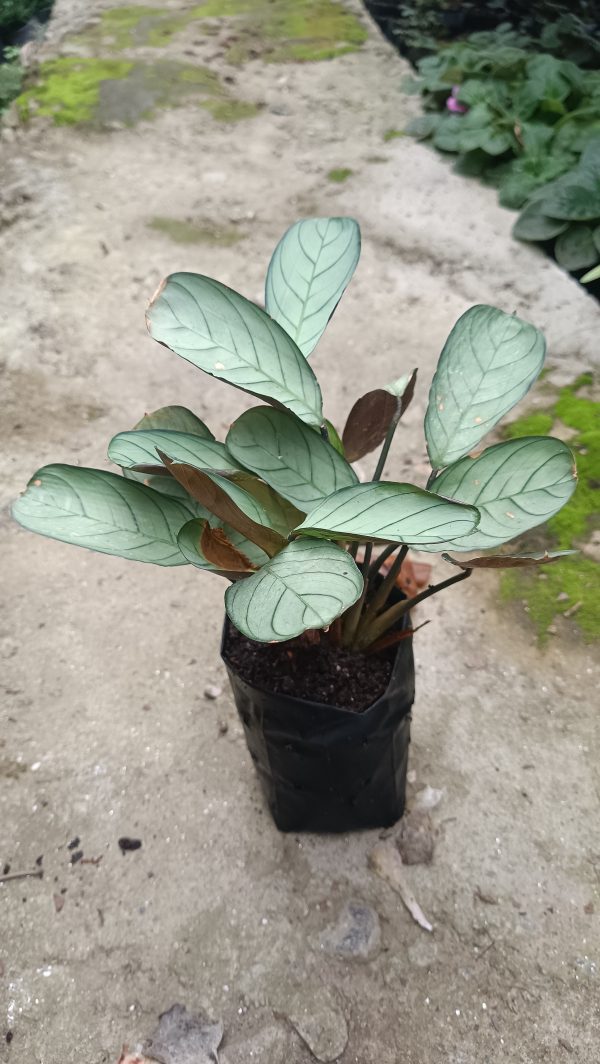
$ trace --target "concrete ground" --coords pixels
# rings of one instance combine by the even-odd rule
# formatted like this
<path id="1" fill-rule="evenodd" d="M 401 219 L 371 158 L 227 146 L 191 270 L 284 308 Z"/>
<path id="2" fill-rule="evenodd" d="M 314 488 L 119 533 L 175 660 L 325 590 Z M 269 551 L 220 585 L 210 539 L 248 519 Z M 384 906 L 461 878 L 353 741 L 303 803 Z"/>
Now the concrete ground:
<path id="1" fill-rule="evenodd" d="M 225 124 L 194 103 L 166 109 L 130 128 L 114 118 L 104 130 L 54 126 L 43 120 L 3 131 L 0 170 L 3 383 L 0 788 L 0 859 L 13 873 L 43 867 L 44 879 L 11 880 L 0 886 L 0 1060 L 14 1064 L 109 1064 L 152 1033 L 158 1015 L 177 1002 L 224 1023 L 221 1064 L 307 1064 L 314 1059 L 352 1064 L 592 1064 L 600 1058 L 597 661 L 566 628 L 541 652 L 521 616 L 498 605 L 496 579 L 484 573 L 421 608 L 432 623 L 414 640 L 418 674 L 411 754 L 411 797 L 427 784 L 444 792 L 432 814 L 437 842 L 432 864 L 406 867 L 406 879 L 435 929 L 430 935 L 413 922 L 398 897 L 367 865 L 378 832 L 329 837 L 278 835 L 263 804 L 218 656 L 223 583 L 196 571 L 131 564 L 28 535 L 9 521 L 8 505 L 36 468 L 51 460 L 104 466 L 107 440 L 159 405 L 184 402 L 221 434 L 247 401 L 148 339 L 143 308 L 161 276 L 177 268 L 209 273 L 258 300 L 270 252 L 286 225 L 304 214 L 353 214 L 363 226 L 364 253 L 358 272 L 313 360 L 334 423 L 364 390 L 420 366 L 419 391 L 395 442 L 389 473 L 419 482 L 425 469 L 422 424 L 428 385 L 443 340 L 458 315 L 475 301 L 515 310 L 545 330 L 552 381 L 568 381 L 597 358 L 598 305 L 548 259 L 510 239 L 511 215 L 497 206 L 494 192 L 452 174 L 443 159 L 405 137 L 384 142 L 385 130 L 402 127 L 415 102 L 400 89 L 406 68 L 352 0 L 347 1 L 369 33 L 359 49 L 326 62 L 266 63 L 260 49 L 241 67 L 227 63 L 228 20 L 216 21 L 216 36 L 186 25 L 158 54 L 210 66 L 239 101 L 262 105 L 256 116 Z M 71 34 L 110 3 L 58 0 L 45 56 L 80 54 Z M 148 224 L 159 216 L 209 229 L 211 243 L 180 243 Z M 201 1052 L 167 1057 L 171 1064 L 204 1064 Z M 121 854 L 122 835 L 142 840 L 141 849 Z M 327 180 L 332 169 L 353 171 L 342 184 Z M 153 57 L 158 50 L 142 45 L 126 55 Z M 208 683 L 223 689 L 216 701 L 203 697 Z"/>

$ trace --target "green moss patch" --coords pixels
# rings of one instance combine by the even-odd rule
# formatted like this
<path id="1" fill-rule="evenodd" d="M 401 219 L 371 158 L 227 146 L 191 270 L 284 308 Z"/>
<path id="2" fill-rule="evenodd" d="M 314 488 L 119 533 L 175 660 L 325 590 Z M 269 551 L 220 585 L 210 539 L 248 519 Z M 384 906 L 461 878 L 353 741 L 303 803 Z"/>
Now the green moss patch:
<path id="1" fill-rule="evenodd" d="M 167 8 L 137 5 L 112 8 L 103 12 L 98 22 L 73 38 L 75 42 L 91 48 L 113 51 L 120 51 L 141 46 L 159 47 L 169 42 L 177 31 L 185 27 L 190 20 L 190 16 L 186 14 L 175 15 Z"/>
<path id="2" fill-rule="evenodd" d="M 240 241 L 245 236 L 234 227 L 221 227 L 209 223 L 199 224 L 164 216 L 158 216 L 153 218 L 147 223 L 148 227 L 165 235 L 177 244 L 208 244 L 214 246 L 230 246 Z"/>
<path id="3" fill-rule="evenodd" d="M 352 175 L 353 171 L 348 168 L 339 168 L 330 170 L 327 175 L 327 179 L 331 182 L 336 183 L 343 183 Z"/>
<path id="4" fill-rule="evenodd" d="M 385 131 L 383 135 L 384 142 L 388 142 L 392 140 L 406 136 L 406 135 L 403 131 L 392 128 Z"/>
<path id="5" fill-rule="evenodd" d="M 228 43 L 228 60 L 240 65 L 252 58 L 260 57 L 267 62 L 312 61 L 326 60 L 358 50 L 367 38 L 367 32 L 359 20 L 333 0 L 213 0 L 194 8 L 193 14 L 199 18 L 210 18 L 240 16 L 236 29 L 236 39 Z"/>
<path id="6" fill-rule="evenodd" d="M 194 98 L 198 105 L 206 109 L 219 121 L 234 121 L 257 114 L 258 106 L 233 98 L 221 84 L 216 74 L 206 68 L 165 60 L 153 63 L 111 59 L 62 58 L 43 63 L 39 68 L 36 82 L 17 98 L 17 106 L 23 121 L 35 115 L 49 116 L 57 125 L 85 125 L 98 128 L 116 123 L 130 126 L 142 119 L 152 117 L 157 109 L 177 105 Z"/>
<path id="7" fill-rule="evenodd" d="M 570 502 L 540 530 L 535 530 L 527 536 L 526 543 L 536 549 L 570 549 L 584 546 L 594 531 L 600 527 L 600 404 L 581 392 L 592 384 L 591 375 L 585 374 L 571 386 L 561 389 L 552 405 L 545 410 L 524 416 L 508 426 L 505 435 L 510 438 L 549 433 L 557 420 L 575 433 L 568 442 L 574 453 L 578 472 L 578 485 Z M 582 554 L 528 574 L 521 570 L 508 571 L 502 575 L 501 592 L 503 600 L 524 600 L 530 617 L 536 628 L 541 642 L 545 642 L 554 617 L 564 613 L 573 618 L 587 641 L 600 638 L 600 568 L 596 562 Z"/>

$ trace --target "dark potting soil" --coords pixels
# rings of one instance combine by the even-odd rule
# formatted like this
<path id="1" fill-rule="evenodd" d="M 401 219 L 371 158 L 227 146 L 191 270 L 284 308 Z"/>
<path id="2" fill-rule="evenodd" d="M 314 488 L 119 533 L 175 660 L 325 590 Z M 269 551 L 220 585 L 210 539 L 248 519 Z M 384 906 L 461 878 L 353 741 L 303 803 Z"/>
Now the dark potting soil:
<path id="1" fill-rule="evenodd" d="M 393 656 L 359 654 L 325 643 L 305 645 L 295 643 L 265 644 L 251 641 L 230 626 L 226 648 L 227 658 L 245 682 L 259 689 L 272 693 L 289 695 L 298 698 L 358 712 L 366 709 L 383 694 L 389 683 L 393 666 Z"/>

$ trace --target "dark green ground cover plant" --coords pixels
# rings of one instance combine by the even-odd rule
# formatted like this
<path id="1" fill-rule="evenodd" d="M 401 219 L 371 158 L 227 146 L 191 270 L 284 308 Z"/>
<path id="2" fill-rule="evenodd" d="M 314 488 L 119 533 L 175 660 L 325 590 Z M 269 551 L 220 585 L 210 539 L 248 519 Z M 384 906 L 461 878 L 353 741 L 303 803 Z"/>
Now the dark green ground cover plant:
<path id="1" fill-rule="evenodd" d="M 529 200 L 514 226 L 513 233 L 519 239 L 527 241 L 545 241 L 554 240 L 554 254 L 559 264 L 567 270 L 574 272 L 586 269 L 590 271 L 580 279 L 584 282 L 594 281 L 600 276 L 600 136 L 587 144 L 577 165 L 561 177 L 543 186 Z"/>
<path id="2" fill-rule="evenodd" d="M 488 33 L 478 33 L 443 48 L 419 62 L 419 88 L 423 95 L 427 113 L 414 121 L 409 130 L 419 137 L 429 138 L 439 150 L 459 155 L 455 166 L 461 173 L 480 176 L 498 187 L 500 203 L 511 208 L 519 209 L 537 189 L 577 166 L 582 152 L 600 133 L 600 70 L 584 70 L 569 60 L 562 60 L 549 54 L 533 54 L 527 50 L 520 35 L 503 29 Z"/>
<path id="3" fill-rule="evenodd" d="M 522 38 L 534 50 L 542 50 L 585 66 L 597 66 L 600 60 L 600 13 L 596 0 L 572 0 L 568 3 L 557 0 L 489 0 L 483 5 L 480 0 L 365 0 L 365 5 L 390 40 L 414 63 L 425 55 L 436 51 L 440 43 L 478 31 L 494 29 L 502 25 L 519 32 Z"/>
<path id="4" fill-rule="evenodd" d="M 358 398 L 340 436 L 324 415 L 321 391 L 309 359 L 354 271 L 360 254 L 360 227 L 349 217 L 300 220 L 286 232 L 274 251 L 266 278 L 265 310 L 216 280 L 194 273 L 174 273 L 161 284 L 147 311 L 148 330 L 155 339 L 213 377 L 229 383 L 262 401 L 235 419 L 223 443 L 188 408 L 163 407 L 112 439 L 107 454 L 123 473 L 55 464 L 38 470 L 13 508 L 13 515 L 26 529 L 98 551 L 165 566 L 188 564 L 226 578 L 225 610 L 239 631 L 258 642 L 327 638 L 359 651 L 384 649 L 407 634 L 398 629 L 412 606 L 482 567 L 501 568 L 548 564 L 568 552 L 497 555 L 499 547 L 556 514 L 575 490 L 574 458 L 565 443 L 547 436 L 531 436 L 497 443 L 478 451 L 483 438 L 529 389 L 542 369 L 546 343 L 536 327 L 490 306 L 473 306 L 458 320 L 443 348 L 431 387 L 424 428 L 432 471 L 425 486 L 381 480 L 397 425 L 413 396 L 417 370 Z M 390 596 L 409 547 L 442 554 L 459 571 L 411 598 L 391 604 Z M 352 463 L 380 448 L 371 480 L 361 483 Z M 365 371 L 369 376 L 368 323 L 364 321 Z"/>
<path id="5" fill-rule="evenodd" d="M 24 71 L 19 58 L 20 54 L 17 48 L 5 48 L 3 57 L 4 61 L 0 66 L 0 115 L 19 94 L 23 83 Z"/>
<path id="6" fill-rule="evenodd" d="M 4 39 L 8 39 L 8 36 L 25 25 L 32 18 L 46 19 L 53 5 L 53 0 L 0 0 L 0 36 Z"/>

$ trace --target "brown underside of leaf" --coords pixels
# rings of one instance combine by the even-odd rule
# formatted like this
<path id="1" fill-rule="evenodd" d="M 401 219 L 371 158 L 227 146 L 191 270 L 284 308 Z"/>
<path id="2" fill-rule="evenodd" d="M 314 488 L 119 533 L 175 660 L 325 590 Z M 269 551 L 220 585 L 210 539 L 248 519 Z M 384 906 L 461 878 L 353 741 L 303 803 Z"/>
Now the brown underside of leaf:
<path id="1" fill-rule="evenodd" d="M 223 530 L 219 528 L 213 528 L 206 522 L 203 528 L 200 540 L 200 548 L 206 559 L 219 568 L 231 572 L 249 572 L 256 571 L 256 566 L 252 564 L 248 558 L 232 544 Z"/>
<path id="2" fill-rule="evenodd" d="M 277 522 L 289 532 L 298 526 L 306 518 L 306 513 L 299 510 L 290 502 L 284 498 L 268 484 L 253 474 L 242 471 L 235 471 L 224 474 L 227 479 L 235 483 L 253 496 L 267 513 L 274 518 L 273 527 Z"/>
<path id="3" fill-rule="evenodd" d="M 384 440 L 389 426 L 399 412 L 400 402 L 395 396 L 383 389 L 376 389 L 367 393 L 357 400 L 350 412 L 342 436 L 342 440 L 347 461 L 354 462 L 377 448 Z"/>
<path id="4" fill-rule="evenodd" d="M 486 568 L 499 569 L 523 567 L 548 564 L 558 561 L 565 555 L 562 551 L 554 555 L 547 553 L 539 555 L 503 556 L 480 557 L 464 560 L 459 560 L 447 554 L 442 554 L 442 558 L 465 571 L 475 568 Z"/>
<path id="5" fill-rule="evenodd" d="M 245 514 L 218 484 L 213 481 L 206 473 L 192 466 L 172 461 L 168 456 L 159 451 L 159 456 L 171 473 L 192 497 L 222 521 L 230 525 L 252 542 L 260 546 L 271 558 L 286 545 L 286 540 L 274 530 L 259 524 Z"/>

